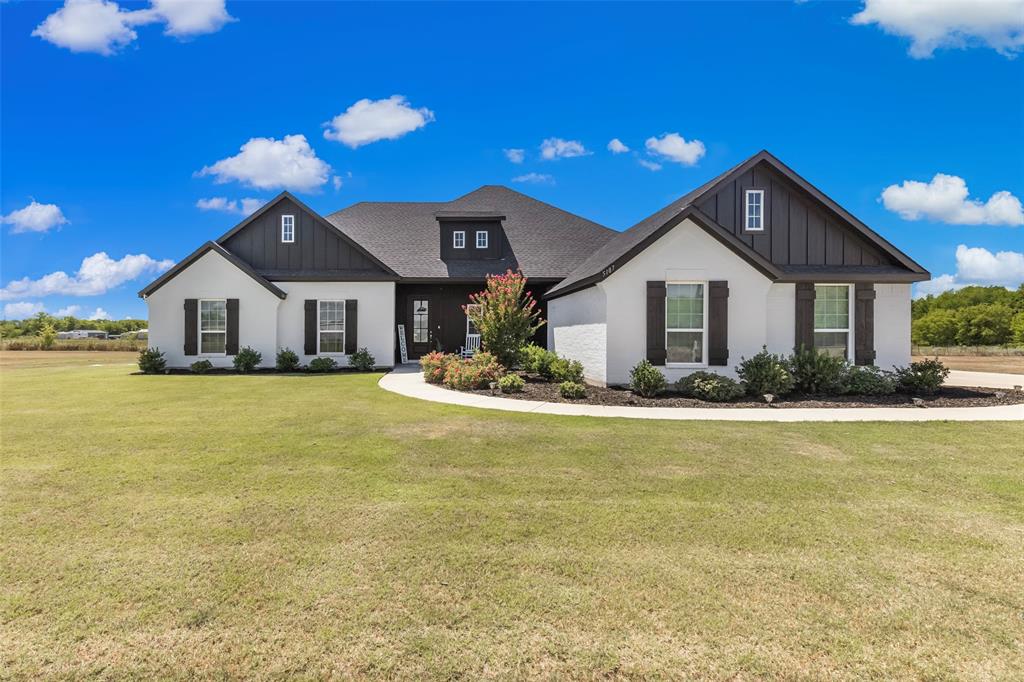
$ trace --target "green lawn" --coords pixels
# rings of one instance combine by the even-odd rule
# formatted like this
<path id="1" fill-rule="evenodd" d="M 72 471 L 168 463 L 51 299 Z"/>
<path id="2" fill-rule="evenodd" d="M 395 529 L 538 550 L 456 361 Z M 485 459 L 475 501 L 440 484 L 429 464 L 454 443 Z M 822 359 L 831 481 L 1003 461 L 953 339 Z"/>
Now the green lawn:
<path id="1" fill-rule="evenodd" d="M 110 353 L 43 364 L 7 355 L 0 369 L 2 455 L 0 473 L 0 677 L 508 677 L 923 678 L 1020 679 L 1024 674 L 1024 428 L 1023 424 L 765 424 L 656 422 L 527 415 L 442 406 L 384 393 L 373 376 L 132 377 L 125 356 Z"/>

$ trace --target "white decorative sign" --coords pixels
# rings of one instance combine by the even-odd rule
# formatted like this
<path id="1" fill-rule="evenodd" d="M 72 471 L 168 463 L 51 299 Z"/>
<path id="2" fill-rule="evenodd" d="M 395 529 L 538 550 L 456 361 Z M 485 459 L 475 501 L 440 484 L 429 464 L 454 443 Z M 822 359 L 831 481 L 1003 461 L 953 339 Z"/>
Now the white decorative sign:
<path id="1" fill-rule="evenodd" d="M 398 324 L 397 329 L 400 353 L 400 359 L 402 364 L 408 363 L 408 354 L 404 324 Z"/>

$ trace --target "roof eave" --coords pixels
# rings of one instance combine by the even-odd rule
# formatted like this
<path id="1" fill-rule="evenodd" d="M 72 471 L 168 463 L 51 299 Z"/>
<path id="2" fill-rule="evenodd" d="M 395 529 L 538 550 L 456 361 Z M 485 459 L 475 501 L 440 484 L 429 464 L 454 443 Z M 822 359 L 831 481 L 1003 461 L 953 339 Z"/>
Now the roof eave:
<path id="1" fill-rule="evenodd" d="M 215 252 L 277 297 L 283 300 L 288 294 L 261 276 L 247 264 L 215 242 L 208 241 L 151 283 L 146 287 L 138 292 L 139 297 L 145 299 L 179 274 L 183 272 L 202 256 L 211 251 Z"/>

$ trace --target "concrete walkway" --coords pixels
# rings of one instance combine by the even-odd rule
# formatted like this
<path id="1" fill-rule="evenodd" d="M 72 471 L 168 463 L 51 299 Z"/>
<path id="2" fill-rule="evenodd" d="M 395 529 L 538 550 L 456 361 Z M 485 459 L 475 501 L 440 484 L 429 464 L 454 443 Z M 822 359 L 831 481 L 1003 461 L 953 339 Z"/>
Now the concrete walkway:
<path id="1" fill-rule="evenodd" d="M 1024 375 L 1019 374 L 950 370 L 945 385 L 965 387 L 1009 388 L 1024 386 Z"/>
<path id="2" fill-rule="evenodd" d="M 778 422 L 925 421 L 981 421 L 1024 420 L 1024 405 L 952 408 L 696 408 L 610 406 L 530 401 L 458 392 L 426 383 L 417 365 L 403 365 L 381 378 L 379 384 L 383 389 L 409 397 L 435 402 L 487 409 L 559 415 L 674 420 L 755 421 Z"/>

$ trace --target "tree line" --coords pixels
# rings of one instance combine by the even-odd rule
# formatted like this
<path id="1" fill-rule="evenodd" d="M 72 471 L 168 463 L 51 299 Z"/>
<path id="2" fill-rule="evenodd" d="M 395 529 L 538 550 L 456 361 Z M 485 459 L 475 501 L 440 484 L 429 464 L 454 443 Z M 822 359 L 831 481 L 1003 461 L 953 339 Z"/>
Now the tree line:
<path id="1" fill-rule="evenodd" d="M 931 346 L 978 345 L 1024 345 L 1024 283 L 1014 291 L 998 286 L 971 286 L 937 295 L 929 295 L 912 302 L 912 340 L 914 344 Z"/>
<path id="2" fill-rule="evenodd" d="M 5 320 L 0 323 L 0 336 L 5 339 L 10 339 L 22 336 L 37 336 L 48 326 L 53 328 L 56 332 L 80 329 L 89 330 L 102 330 L 111 335 L 118 335 L 128 332 L 148 328 L 148 321 L 138 319 L 108 320 L 94 320 L 77 318 L 73 316 L 67 316 L 57 317 L 41 311 L 33 317 L 23 320 Z"/>

